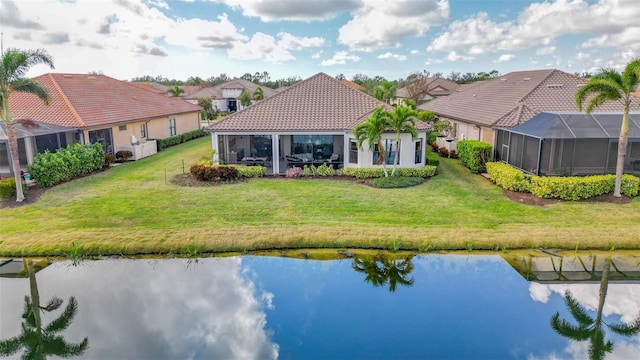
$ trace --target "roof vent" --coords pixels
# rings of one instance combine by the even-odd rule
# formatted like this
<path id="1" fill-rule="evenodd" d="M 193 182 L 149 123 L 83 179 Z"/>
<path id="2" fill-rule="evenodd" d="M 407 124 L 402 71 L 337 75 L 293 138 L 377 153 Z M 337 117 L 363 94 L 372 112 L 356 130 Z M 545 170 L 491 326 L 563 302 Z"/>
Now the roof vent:
<path id="1" fill-rule="evenodd" d="M 527 77 L 522 80 L 524 81 L 530 81 L 531 79 L 531 77 Z"/>
<path id="2" fill-rule="evenodd" d="M 508 79 L 506 78 L 501 78 L 500 80 L 502 81 L 506 81 Z"/>
<path id="3" fill-rule="evenodd" d="M 548 83 L 547 88 L 562 88 L 563 86 L 563 84 L 549 84 Z"/>
<path id="4" fill-rule="evenodd" d="M 92 80 L 97 78 L 94 76 L 88 76 L 87 79 L 92 79 Z"/>

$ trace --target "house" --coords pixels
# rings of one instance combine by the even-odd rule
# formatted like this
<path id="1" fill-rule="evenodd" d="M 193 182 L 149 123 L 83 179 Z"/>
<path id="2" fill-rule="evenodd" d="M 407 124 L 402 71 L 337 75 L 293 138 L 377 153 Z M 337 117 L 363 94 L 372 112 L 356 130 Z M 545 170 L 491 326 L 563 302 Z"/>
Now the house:
<path id="1" fill-rule="evenodd" d="M 340 81 L 345 84 L 350 86 L 357 90 L 362 91 L 366 91 L 366 89 L 362 86 L 357 83 L 354 82 L 346 79 L 341 79 Z"/>
<path id="2" fill-rule="evenodd" d="M 206 129 L 212 136 L 215 163 L 259 164 L 266 166 L 269 173 L 284 174 L 288 168 L 296 166 L 329 164 L 335 168 L 350 167 L 368 168 L 382 165 L 374 165 L 378 158 L 378 154 L 358 147 L 353 130 L 358 124 L 364 123 L 377 107 L 393 108 L 360 91 L 355 89 L 324 73 L 319 73 L 254 105 L 210 125 Z M 419 135 L 416 141 L 407 133 L 401 134 L 400 144 L 399 167 L 420 167 L 425 165 L 425 144 L 429 124 L 418 122 L 417 126 Z M 392 164 L 396 145 L 394 132 L 383 135 L 387 163 Z"/>
<path id="3" fill-rule="evenodd" d="M 599 139 L 607 139 L 606 153 L 617 153 L 617 137 L 621 127 L 617 124 L 617 135 L 614 129 L 608 128 L 606 135 L 599 130 L 602 124 L 594 118 L 588 119 L 578 109 L 575 103 L 575 93 L 589 80 L 551 68 L 546 70 L 516 71 L 493 79 L 471 84 L 448 96 L 439 98 L 421 105 L 417 108 L 431 110 L 441 119 L 451 122 L 453 129 L 438 141 L 440 146 L 448 146 L 454 149 L 458 140 L 473 139 L 493 144 L 496 159 L 507 162 L 528 172 L 537 173 L 541 170 L 539 154 L 533 155 L 532 146 L 537 150 L 543 137 L 533 137 L 537 140 L 527 140 L 527 145 L 510 143 L 504 133 L 514 134 L 518 132 L 517 127 L 522 125 L 530 135 L 543 134 L 546 122 L 539 119 L 549 119 L 544 113 L 553 114 L 558 121 L 567 121 L 561 114 L 571 114 L 572 120 L 585 119 L 572 124 L 574 134 L 581 133 L 574 130 L 578 127 L 590 127 L 591 133 L 598 132 Z M 578 158 L 571 161 L 577 161 L 574 172 L 557 162 L 546 165 L 545 174 L 579 174 L 608 172 L 612 161 L 608 162 L 606 166 L 604 161 L 596 166 L 581 166 L 590 162 L 582 158 L 592 153 L 583 149 L 581 140 L 576 147 Z M 616 114 L 621 123 L 623 105 L 618 102 L 607 102 L 595 110 L 594 114 Z M 528 147 L 531 158 L 523 157 L 522 146 Z M 632 107 L 631 111 L 640 111 L 640 106 L 637 101 Z M 560 155 L 559 148 L 552 151 L 555 157 Z M 545 147 L 540 152 L 551 151 L 551 147 Z M 539 115 L 535 122 L 524 125 Z M 558 137 L 553 144 L 560 144 Z M 571 142 L 582 137 L 573 137 Z M 444 139 L 453 141 L 446 144 Z"/>
<path id="4" fill-rule="evenodd" d="M 460 87 L 460 84 L 450 80 L 439 77 L 428 77 L 424 84 L 424 89 L 414 89 L 409 86 L 403 87 L 397 90 L 395 102 L 401 104 L 406 99 L 412 99 L 412 92 L 422 91 L 421 99 L 416 104 L 421 104 L 439 97 L 450 95 Z"/>
<path id="5" fill-rule="evenodd" d="M 184 99 L 195 104 L 199 98 L 208 98 L 212 99 L 212 109 L 227 113 L 235 112 L 243 108 L 240 102 L 240 96 L 245 91 L 252 95 L 259 86 L 262 90 L 265 99 L 276 94 L 276 90 L 242 79 L 236 79 L 211 87 L 201 89 L 188 95 L 183 96 Z"/>
<path id="6" fill-rule="evenodd" d="M 38 138 L 29 141 L 28 136 L 19 141 L 19 147 L 24 148 L 26 152 L 20 154 L 26 161 L 27 166 L 33 159 L 32 155 L 45 149 L 54 150 L 76 142 L 87 143 L 102 143 L 106 153 L 112 154 L 124 147 L 131 147 L 132 142 L 143 144 L 148 141 L 170 137 L 201 128 L 200 113 L 202 108 L 178 98 L 171 98 L 142 89 L 129 83 L 101 75 L 49 73 L 33 78 L 48 90 L 50 97 L 49 105 L 46 105 L 34 95 L 14 92 L 8 99 L 13 117 L 16 121 L 25 120 L 62 127 L 59 132 L 46 134 L 46 141 Z M 0 151 L 0 159 L 9 155 Z"/>

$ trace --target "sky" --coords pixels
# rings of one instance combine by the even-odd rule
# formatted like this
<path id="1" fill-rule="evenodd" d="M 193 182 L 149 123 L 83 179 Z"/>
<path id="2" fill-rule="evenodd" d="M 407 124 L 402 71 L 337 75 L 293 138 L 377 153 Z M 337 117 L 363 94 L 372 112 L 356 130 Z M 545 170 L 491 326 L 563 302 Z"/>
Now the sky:
<path id="1" fill-rule="evenodd" d="M 35 76 L 48 72 L 78 73 L 97 72 L 122 80 L 147 75 L 182 80 L 197 76 L 204 79 L 224 73 L 231 77 L 239 77 L 246 73 L 268 72 L 271 80 L 296 76 L 306 78 L 320 72 L 335 76 L 342 73 L 350 80 L 355 74 L 378 75 L 390 80 L 404 78 L 413 72 L 424 70 L 441 74 L 499 71 L 502 75 L 512 71 L 553 68 L 572 73 L 594 72 L 602 68 L 623 69 L 626 64 L 640 55 L 640 7 L 637 0 L 360 0 L 90 0 L 0 0 L 0 30 L 3 34 L 3 48 L 44 49 L 54 58 L 55 71 L 41 65 L 33 67 L 26 76 Z"/>

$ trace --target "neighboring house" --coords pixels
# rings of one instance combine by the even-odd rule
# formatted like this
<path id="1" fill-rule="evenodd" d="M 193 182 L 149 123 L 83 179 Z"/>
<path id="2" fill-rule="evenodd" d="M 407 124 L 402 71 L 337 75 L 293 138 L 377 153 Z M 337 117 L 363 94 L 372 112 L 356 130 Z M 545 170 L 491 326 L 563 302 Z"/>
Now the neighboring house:
<path id="1" fill-rule="evenodd" d="M 22 119 L 64 127 L 64 131 L 48 135 L 46 146 L 36 138 L 35 144 L 23 143 L 21 147 L 31 147 L 22 156 L 39 152 L 46 148 L 52 150 L 77 142 L 86 143 L 102 143 L 106 153 L 115 153 L 122 147 L 131 147 L 132 140 L 142 143 L 148 140 L 165 138 L 198 129 L 201 125 L 199 116 L 202 108 L 178 98 L 171 98 L 142 89 L 129 83 L 100 75 L 50 73 L 33 78 L 48 90 L 50 97 L 49 106 L 33 95 L 24 93 L 12 93 L 9 99 L 10 106 L 13 117 L 18 120 Z M 33 160 L 32 156 L 26 156 L 27 165 Z"/>
<path id="2" fill-rule="evenodd" d="M 252 95 L 259 86 L 263 91 L 264 99 L 274 95 L 278 92 L 267 87 L 242 79 L 235 79 L 212 87 L 201 89 L 188 95 L 183 96 L 184 99 L 195 104 L 199 98 L 208 98 L 212 99 L 212 106 L 214 110 L 229 113 L 244 109 L 240 102 L 240 97 L 243 91 L 247 92 Z"/>
<path id="3" fill-rule="evenodd" d="M 323 73 L 319 73 L 283 91 L 207 127 L 212 136 L 215 163 L 261 164 L 266 166 L 269 173 L 284 174 L 288 168 L 296 166 L 329 164 L 335 168 L 348 167 L 376 167 L 377 153 L 370 152 L 365 143 L 365 150 L 359 149 L 353 131 L 356 126 L 366 121 L 377 107 L 383 106 L 390 110 L 392 107 Z M 409 133 L 401 134 L 399 167 L 420 167 L 425 165 L 425 149 L 428 124 L 419 122 L 417 126 L 419 135 L 417 140 L 412 140 Z M 383 135 L 387 162 L 391 165 L 396 147 L 394 132 Z"/>
<path id="4" fill-rule="evenodd" d="M 342 79 L 339 81 L 357 90 L 361 91 L 365 91 L 366 89 L 362 86 L 352 81 L 346 79 Z"/>
<path id="5" fill-rule="evenodd" d="M 130 84 L 146 90 L 157 94 L 166 95 L 168 91 L 171 87 L 155 82 L 130 82 Z"/>
<path id="6" fill-rule="evenodd" d="M 428 77 L 425 82 L 426 88 L 422 91 L 424 91 L 422 98 L 416 104 L 421 104 L 439 97 L 450 95 L 458 89 L 461 86 L 456 82 L 438 77 Z M 397 90 L 395 103 L 402 103 L 403 100 L 411 98 L 411 92 L 407 86 L 406 86 Z"/>
<path id="7" fill-rule="evenodd" d="M 494 145 L 494 154 L 498 160 L 508 162 L 526 171 L 534 173 L 541 172 L 549 175 L 575 173 L 585 174 L 590 172 L 601 173 L 610 168 L 611 161 L 597 166 L 585 166 L 579 165 L 589 163 L 581 158 L 589 156 L 593 152 L 584 150 L 580 142 L 576 144 L 577 158 L 571 158 L 576 170 L 566 164 L 568 152 L 565 151 L 564 165 L 556 161 L 546 165 L 541 163 L 545 151 L 554 151 L 550 158 L 558 157 L 561 149 L 543 146 L 541 137 L 536 136 L 543 133 L 544 121 L 527 124 L 527 122 L 541 113 L 562 114 L 574 114 L 573 121 L 578 118 L 574 116 L 580 113 L 575 104 L 575 94 L 588 80 L 562 71 L 551 69 L 514 72 L 489 80 L 471 84 L 450 95 L 422 104 L 417 108 L 431 110 L 442 120 L 449 120 L 454 128 L 447 134 L 443 134 L 450 143 L 445 142 L 445 138 L 439 138 L 439 145 L 455 149 L 457 141 L 467 139 L 475 139 Z M 607 145 L 604 152 L 617 152 L 617 136 L 620 130 L 619 123 L 617 130 L 609 128 L 606 135 L 602 134 L 599 121 L 574 122 L 573 127 L 592 127 L 591 133 L 598 133 L 597 137 L 616 144 L 615 148 Z M 527 139 L 527 145 L 512 143 L 504 138 L 505 133 L 516 134 L 518 125 L 523 125 L 536 140 Z M 620 102 L 608 102 L 599 107 L 593 114 L 616 113 L 621 123 L 623 106 Z M 637 103 L 632 106 L 632 111 L 640 111 L 640 107 Z M 522 152 L 525 146 L 529 149 L 528 155 Z M 572 141 L 581 137 L 590 135 L 576 135 Z M 562 117 L 554 116 L 557 121 L 562 122 Z M 554 144 L 560 144 L 557 137 Z M 571 130 L 576 134 L 586 134 Z M 513 129 L 512 133 L 505 129 Z"/>

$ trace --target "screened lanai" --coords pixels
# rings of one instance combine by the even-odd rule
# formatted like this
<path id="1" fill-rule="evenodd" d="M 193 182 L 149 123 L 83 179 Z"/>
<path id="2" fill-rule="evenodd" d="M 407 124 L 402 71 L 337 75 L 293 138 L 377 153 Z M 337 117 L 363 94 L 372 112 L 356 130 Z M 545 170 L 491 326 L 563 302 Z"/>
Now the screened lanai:
<path id="1" fill-rule="evenodd" d="M 585 175 L 615 173 L 619 137 L 623 114 L 595 113 L 588 116 L 583 113 L 540 113 L 524 123 L 512 128 L 496 128 L 496 140 L 495 153 L 496 161 L 505 162 L 526 172 L 537 175 Z M 640 113 L 631 113 L 629 119 L 628 147 L 624 167 L 624 173 L 640 175 Z"/>

